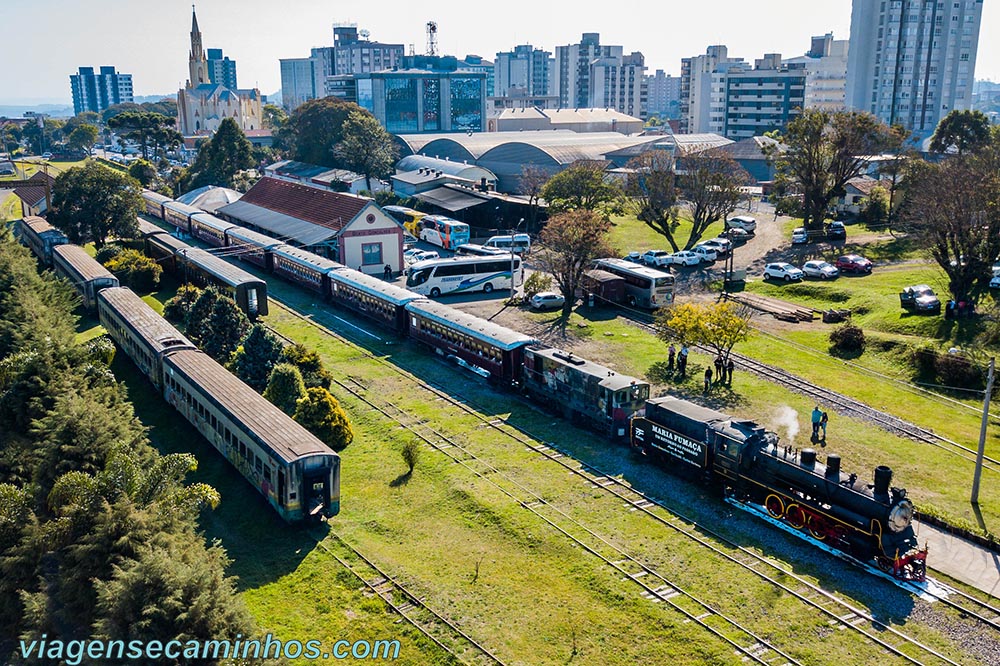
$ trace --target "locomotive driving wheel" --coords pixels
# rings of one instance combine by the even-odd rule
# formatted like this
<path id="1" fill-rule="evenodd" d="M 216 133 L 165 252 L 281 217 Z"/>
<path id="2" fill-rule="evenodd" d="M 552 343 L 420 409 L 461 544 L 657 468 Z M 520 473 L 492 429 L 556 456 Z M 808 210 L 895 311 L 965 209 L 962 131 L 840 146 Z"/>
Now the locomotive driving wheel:
<path id="1" fill-rule="evenodd" d="M 775 518 L 783 518 L 785 511 L 784 501 L 776 495 L 772 494 L 765 499 L 765 507 L 770 515 Z"/>
<path id="2" fill-rule="evenodd" d="M 785 518 L 790 526 L 796 529 L 801 529 L 806 525 L 807 519 L 807 515 L 804 509 L 800 506 L 796 504 L 791 504 L 786 510 Z"/>
<path id="3" fill-rule="evenodd" d="M 816 514 L 809 513 L 806 523 L 809 533 L 815 538 L 824 541 L 831 532 L 829 523 L 822 517 Z"/>

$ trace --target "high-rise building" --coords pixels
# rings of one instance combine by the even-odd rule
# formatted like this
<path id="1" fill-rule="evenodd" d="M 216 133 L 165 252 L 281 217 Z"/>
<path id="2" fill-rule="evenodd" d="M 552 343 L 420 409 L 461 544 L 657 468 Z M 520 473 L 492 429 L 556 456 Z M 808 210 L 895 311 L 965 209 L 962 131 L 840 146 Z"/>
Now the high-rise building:
<path id="1" fill-rule="evenodd" d="M 782 62 L 780 54 L 765 54 L 764 58 L 756 60 L 753 69 L 737 67 L 728 70 L 725 77 L 725 122 L 722 134 L 727 138 L 737 141 L 782 128 L 802 113 L 806 82 L 806 72 L 804 63 L 786 64 Z"/>
<path id="2" fill-rule="evenodd" d="M 280 59 L 282 104 L 286 110 L 291 111 L 309 100 L 323 97 L 327 78 L 333 75 L 332 54 L 334 50 L 330 47 L 312 48 L 309 57 L 302 58 Z"/>
<path id="3" fill-rule="evenodd" d="M 132 78 L 132 74 L 118 74 L 112 66 L 102 66 L 96 75 L 93 67 L 80 67 L 77 74 L 70 75 L 71 83 L 71 89 L 75 115 L 87 111 L 100 112 L 112 105 L 134 101 Z"/>
<path id="4" fill-rule="evenodd" d="M 551 74 L 554 68 L 554 60 L 551 53 L 528 45 L 517 45 L 512 52 L 497 52 L 494 64 L 495 89 L 493 94 L 497 97 L 509 97 L 547 96 L 553 94 L 554 82 Z"/>
<path id="5" fill-rule="evenodd" d="M 230 89 L 237 89 L 236 61 L 224 56 L 222 49 L 215 49 L 209 48 L 207 52 L 208 73 L 210 82 L 222 85 Z"/>
<path id="6" fill-rule="evenodd" d="M 560 108 L 590 108 L 599 107 L 612 108 L 626 114 L 644 119 L 647 113 L 646 108 L 645 66 L 642 54 L 636 51 L 625 57 L 622 46 L 600 45 L 599 33 L 584 33 L 580 43 L 556 47 L 555 66 L 556 94 L 560 97 Z"/>
<path id="7" fill-rule="evenodd" d="M 649 115 L 658 115 L 670 118 L 678 118 L 680 114 L 680 99 L 681 81 L 680 77 L 672 76 L 661 70 L 656 70 L 655 75 L 646 75 L 647 93 L 647 110 Z"/>
<path id="8" fill-rule="evenodd" d="M 846 84 L 849 44 L 848 40 L 834 40 L 832 32 L 825 35 L 812 37 L 810 50 L 805 55 L 784 60 L 784 64 L 791 65 L 802 64 L 806 71 L 806 83 L 804 101 L 804 108 L 821 110 L 829 112 L 845 109 Z"/>
<path id="9" fill-rule="evenodd" d="M 680 133 L 711 133 L 722 134 L 725 126 L 726 73 L 732 68 L 746 69 L 747 65 L 742 58 L 729 58 L 727 46 L 722 45 L 708 46 L 706 54 L 682 59 L 681 70 Z"/>
<path id="10" fill-rule="evenodd" d="M 846 105 L 851 108 L 870 112 L 888 124 L 901 124 L 921 139 L 932 135 L 941 118 L 951 111 L 969 109 L 971 104 L 983 4 L 982 0 L 923 0 L 853 0 L 847 78 Z"/>

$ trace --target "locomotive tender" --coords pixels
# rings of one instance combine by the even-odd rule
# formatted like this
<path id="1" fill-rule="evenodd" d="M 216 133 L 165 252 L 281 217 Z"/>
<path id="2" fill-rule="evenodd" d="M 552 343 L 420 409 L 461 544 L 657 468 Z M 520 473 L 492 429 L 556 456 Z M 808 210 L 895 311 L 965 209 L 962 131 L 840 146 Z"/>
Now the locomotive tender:
<path id="1" fill-rule="evenodd" d="M 926 548 L 920 548 L 912 526 L 914 508 L 904 489 L 891 487 L 892 469 L 881 465 L 874 470 L 874 484 L 863 483 L 856 474 L 841 473 L 839 455 L 829 454 L 825 465 L 817 461 L 815 449 L 808 448 L 798 451 L 779 445 L 778 437 L 750 420 L 743 420 L 673 397 L 664 397 L 646 401 L 644 415 L 632 419 L 631 440 L 634 451 L 707 480 L 736 501 L 763 506 L 772 517 L 836 549 L 841 550 L 900 579 L 922 581 L 926 573 Z"/>

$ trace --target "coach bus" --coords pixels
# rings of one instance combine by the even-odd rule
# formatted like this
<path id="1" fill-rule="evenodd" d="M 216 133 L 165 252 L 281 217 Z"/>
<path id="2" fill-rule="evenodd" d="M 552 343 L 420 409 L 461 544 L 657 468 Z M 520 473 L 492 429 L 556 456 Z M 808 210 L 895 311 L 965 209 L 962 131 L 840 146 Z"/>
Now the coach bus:
<path id="1" fill-rule="evenodd" d="M 484 257 L 480 256 L 458 256 L 456 257 L 419 262 L 411 266 L 406 285 L 408 289 L 418 294 L 434 297 L 450 293 L 481 291 L 488 294 L 495 289 L 511 289 L 512 266 L 519 285 L 522 281 L 521 259 L 515 256 L 512 262 L 509 256 Z"/>
<path id="2" fill-rule="evenodd" d="M 639 307 L 651 309 L 668 306 L 673 302 L 674 276 L 669 273 L 648 267 L 637 265 L 631 262 L 615 258 L 596 259 L 594 267 L 624 278 L 626 301 L 630 307 Z"/>
<path id="3" fill-rule="evenodd" d="M 469 225 L 441 215 L 428 215 L 421 218 L 418 225 L 419 233 L 413 234 L 420 239 L 448 250 L 453 250 L 462 245 L 470 242 L 470 229 Z"/>

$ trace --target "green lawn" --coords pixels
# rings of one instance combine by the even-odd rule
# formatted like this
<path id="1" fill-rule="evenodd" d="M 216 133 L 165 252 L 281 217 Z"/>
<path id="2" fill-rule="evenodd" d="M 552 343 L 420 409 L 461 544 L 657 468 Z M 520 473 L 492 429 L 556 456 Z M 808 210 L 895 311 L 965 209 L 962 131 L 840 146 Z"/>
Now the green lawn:
<path id="1" fill-rule="evenodd" d="M 610 243 L 618 252 L 622 256 L 633 251 L 643 252 L 650 249 L 660 249 L 672 251 L 664 236 L 648 226 L 633 215 L 619 215 L 612 217 L 613 226 L 610 237 Z M 691 230 L 692 222 L 685 211 L 673 236 L 682 250 L 687 242 Z M 709 239 L 717 236 L 723 231 L 724 225 L 721 220 L 710 225 L 701 239 Z"/>

